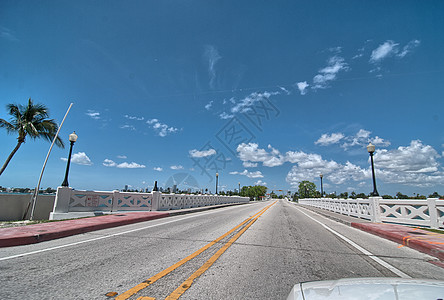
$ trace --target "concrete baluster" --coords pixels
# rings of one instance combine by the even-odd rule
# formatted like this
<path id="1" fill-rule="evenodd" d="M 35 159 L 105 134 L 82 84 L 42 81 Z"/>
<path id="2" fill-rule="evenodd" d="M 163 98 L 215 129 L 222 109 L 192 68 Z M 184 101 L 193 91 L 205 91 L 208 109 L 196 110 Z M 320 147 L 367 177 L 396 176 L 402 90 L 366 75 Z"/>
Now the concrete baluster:
<path id="1" fill-rule="evenodd" d="M 380 200 L 383 198 L 381 197 L 370 197 L 369 200 L 371 217 L 371 221 L 376 223 L 380 223 L 381 221 L 380 204 Z"/>
<path id="2" fill-rule="evenodd" d="M 118 211 L 118 201 L 120 197 L 120 193 L 119 190 L 115 190 L 113 191 L 112 200 L 112 204 L 111 211 L 113 212 Z"/>
<path id="3" fill-rule="evenodd" d="M 61 187 L 61 186 L 57 188 L 57 189 L 53 210 L 54 213 L 68 213 L 69 211 L 69 205 L 72 192 L 72 188 L 70 187 Z"/>
<path id="4" fill-rule="evenodd" d="M 159 204 L 161 197 L 161 192 L 155 191 L 153 191 L 152 194 L 153 194 L 152 205 L 152 210 L 155 211 L 159 210 Z"/>
<path id="5" fill-rule="evenodd" d="M 428 198 L 427 201 L 428 208 L 430 220 L 430 227 L 436 229 L 440 228 L 439 227 L 438 215 L 436 207 L 436 200 L 438 200 L 438 198 Z"/>

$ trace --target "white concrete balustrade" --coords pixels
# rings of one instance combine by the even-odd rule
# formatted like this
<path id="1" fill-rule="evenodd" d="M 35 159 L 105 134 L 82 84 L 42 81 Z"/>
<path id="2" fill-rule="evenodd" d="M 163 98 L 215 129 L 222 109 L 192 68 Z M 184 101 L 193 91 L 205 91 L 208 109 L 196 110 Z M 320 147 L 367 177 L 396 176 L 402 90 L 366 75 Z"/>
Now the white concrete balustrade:
<path id="1" fill-rule="evenodd" d="M 343 199 L 317 198 L 299 199 L 299 203 L 312 206 L 342 214 L 359 218 L 371 220 L 373 222 L 384 222 L 423 226 L 434 228 L 444 228 L 444 200 L 440 200 L 436 198 L 430 198 L 426 200 L 406 199 L 382 199 L 382 197 L 371 197 L 368 199 Z"/>
<path id="2" fill-rule="evenodd" d="M 107 191 L 90 191 L 74 190 L 68 187 L 58 187 L 53 210 L 50 214 L 50 219 L 53 220 L 87 216 L 122 211 L 151 211 L 177 209 L 236 203 L 249 203 L 249 197 L 232 196 L 212 195 L 169 194 L 164 194 L 159 192 L 143 193 L 135 193 L 115 191 L 111 192 Z"/>

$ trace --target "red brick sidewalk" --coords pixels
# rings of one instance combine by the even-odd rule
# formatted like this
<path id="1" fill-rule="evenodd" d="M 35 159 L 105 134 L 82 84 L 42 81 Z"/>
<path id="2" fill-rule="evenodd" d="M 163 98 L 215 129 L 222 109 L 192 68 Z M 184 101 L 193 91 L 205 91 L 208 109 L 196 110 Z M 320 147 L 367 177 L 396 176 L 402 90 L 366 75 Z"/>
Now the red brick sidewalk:
<path id="1" fill-rule="evenodd" d="M 409 247 L 438 258 L 442 261 L 444 261 L 444 234 L 436 233 L 424 230 L 418 228 L 414 228 L 402 225 L 378 223 L 351 223 L 351 226 L 357 228 L 393 241 L 400 244 L 402 246 L 407 246 Z"/>
<path id="2" fill-rule="evenodd" d="M 117 214 L 78 219 L 53 222 L 30 225 L 18 227 L 0 228 L 0 247 L 16 246 L 36 243 L 93 231 L 103 229 L 156 219 L 170 216 L 170 212 L 156 212 L 125 212 Z"/>

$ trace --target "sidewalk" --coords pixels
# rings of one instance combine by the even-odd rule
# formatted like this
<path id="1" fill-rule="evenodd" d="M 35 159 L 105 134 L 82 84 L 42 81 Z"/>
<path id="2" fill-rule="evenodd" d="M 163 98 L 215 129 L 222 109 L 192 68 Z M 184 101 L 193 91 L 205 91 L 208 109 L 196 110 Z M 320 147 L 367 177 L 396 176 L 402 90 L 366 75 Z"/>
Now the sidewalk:
<path id="1" fill-rule="evenodd" d="M 15 227 L 0 228 L 0 247 L 7 247 L 24 245 L 37 243 L 60 238 L 93 231 L 141 222 L 177 215 L 186 214 L 240 204 L 229 204 L 227 205 L 218 205 L 177 210 L 163 211 L 131 212 L 122 212 L 114 214 L 92 217 L 44 223 Z"/>
<path id="2" fill-rule="evenodd" d="M 298 204 L 298 205 L 331 219 L 373 234 L 395 242 L 403 246 L 406 246 L 430 255 L 436 257 L 444 263 L 444 234 L 436 233 L 421 229 L 419 227 L 385 223 L 371 223 L 370 221 L 340 214 L 325 210 L 304 205 Z"/>

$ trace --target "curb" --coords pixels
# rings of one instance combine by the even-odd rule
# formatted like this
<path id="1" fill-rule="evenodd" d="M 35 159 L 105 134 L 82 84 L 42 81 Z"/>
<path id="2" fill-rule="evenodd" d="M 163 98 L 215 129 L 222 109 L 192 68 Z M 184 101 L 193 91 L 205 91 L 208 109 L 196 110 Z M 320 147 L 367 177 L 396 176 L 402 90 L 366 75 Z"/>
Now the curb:
<path id="1" fill-rule="evenodd" d="M 424 230 L 414 228 L 410 228 L 406 232 L 406 226 L 393 224 L 377 223 L 351 223 L 352 227 L 371 233 L 390 240 L 402 245 L 406 246 L 438 258 L 439 260 L 444 261 L 444 243 L 442 239 L 434 238 L 434 234 Z M 421 239 L 427 236 L 427 240 Z"/>

